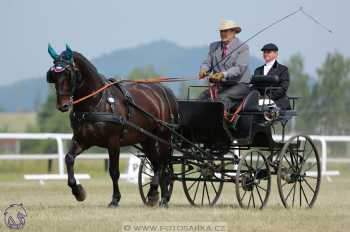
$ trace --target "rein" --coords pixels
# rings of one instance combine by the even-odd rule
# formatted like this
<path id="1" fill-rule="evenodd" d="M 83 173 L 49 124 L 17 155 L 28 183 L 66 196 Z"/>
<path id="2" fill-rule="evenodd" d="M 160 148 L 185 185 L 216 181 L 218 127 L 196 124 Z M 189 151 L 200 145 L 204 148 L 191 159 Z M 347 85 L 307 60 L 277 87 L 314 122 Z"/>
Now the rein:
<path id="1" fill-rule="evenodd" d="M 108 88 L 113 85 L 119 83 L 116 81 L 114 82 L 112 82 L 105 85 L 93 92 L 72 102 L 72 106 L 73 105 L 77 104 L 85 100 L 94 96 Z"/>
<path id="2" fill-rule="evenodd" d="M 146 79 L 142 80 L 124 80 L 111 82 L 103 86 L 95 91 L 91 93 L 72 102 L 72 106 L 73 105 L 77 104 L 100 93 L 111 86 L 119 83 L 126 82 L 145 84 L 152 83 L 160 83 L 169 82 L 186 81 L 186 79 L 178 78 L 161 77 L 157 77 L 157 78 Z"/>

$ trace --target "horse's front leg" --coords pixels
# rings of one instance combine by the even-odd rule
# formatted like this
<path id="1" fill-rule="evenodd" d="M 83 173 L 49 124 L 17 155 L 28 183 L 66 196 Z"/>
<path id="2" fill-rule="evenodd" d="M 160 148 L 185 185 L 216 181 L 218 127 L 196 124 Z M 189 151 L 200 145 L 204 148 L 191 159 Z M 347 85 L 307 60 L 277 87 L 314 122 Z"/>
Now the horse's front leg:
<path id="1" fill-rule="evenodd" d="M 68 180 L 68 186 L 72 189 L 72 193 L 78 201 L 84 201 L 86 197 L 86 193 L 84 189 L 81 184 L 77 184 L 76 180 L 74 176 L 74 162 L 76 157 L 86 149 L 79 143 L 73 138 L 71 144 L 70 148 L 68 152 L 65 157 L 65 161 L 67 170 Z"/>
<path id="2" fill-rule="evenodd" d="M 113 208 L 117 207 L 119 203 L 121 196 L 119 189 L 118 182 L 120 174 L 119 167 L 119 161 L 120 149 L 119 145 L 114 145 L 113 148 L 109 148 L 108 150 L 109 156 L 109 170 L 110 176 L 112 180 L 113 184 L 113 191 L 112 200 L 109 204 L 108 207 Z"/>

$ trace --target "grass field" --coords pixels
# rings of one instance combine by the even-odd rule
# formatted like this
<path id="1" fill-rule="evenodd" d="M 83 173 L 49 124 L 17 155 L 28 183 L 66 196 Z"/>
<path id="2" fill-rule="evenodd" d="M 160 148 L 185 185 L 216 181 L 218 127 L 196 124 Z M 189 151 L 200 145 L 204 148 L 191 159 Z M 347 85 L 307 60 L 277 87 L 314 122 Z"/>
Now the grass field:
<path id="1" fill-rule="evenodd" d="M 0 115 L 0 129 L 10 132 L 22 132 L 26 130 L 28 126 L 37 124 L 36 123 L 36 113 L 28 112 L 24 113 L 24 112 L 17 113 L 13 112 L 1 112 Z"/>
<path id="2" fill-rule="evenodd" d="M 109 177 L 106 173 L 96 172 L 91 180 L 81 181 L 87 192 L 88 196 L 84 202 L 76 202 L 65 182 L 60 181 L 52 182 L 45 182 L 44 186 L 36 182 L 29 182 L 22 179 L 21 174 L 17 174 L 0 171 L 0 201 L 1 217 L 5 208 L 12 203 L 23 203 L 28 213 L 27 222 L 23 231 L 33 231 L 37 232 L 44 231 L 82 231 L 86 232 L 99 231 L 121 231 L 121 223 L 134 222 L 139 224 L 153 222 L 176 222 L 222 222 L 226 223 L 228 231 L 314 231 L 320 232 L 325 231 L 350 231 L 350 171 L 349 166 L 338 167 L 343 174 L 339 177 L 333 177 L 331 183 L 324 179 L 322 183 L 318 199 L 313 209 L 295 209 L 287 210 L 283 208 L 278 197 L 276 181 L 272 185 L 272 195 L 267 206 L 264 210 L 243 210 L 239 208 L 235 196 L 233 184 L 226 184 L 222 195 L 216 207 L 207 207 L 201 208 L 191 207 L 187 201 L 182 191 L 182 186 L 178 183 L 175 187 L 175 191 L 168 209 L 150 208 L 143 206 L 138 192 L 137 185 L 121 182 L 120 186 L 122 195 L 120 207 L 115 209 L 110 209 L 106 207 L 111 197 L 111 182 Z M 1 218 L 0 223 L 0 231 L 9 231 Z"/>

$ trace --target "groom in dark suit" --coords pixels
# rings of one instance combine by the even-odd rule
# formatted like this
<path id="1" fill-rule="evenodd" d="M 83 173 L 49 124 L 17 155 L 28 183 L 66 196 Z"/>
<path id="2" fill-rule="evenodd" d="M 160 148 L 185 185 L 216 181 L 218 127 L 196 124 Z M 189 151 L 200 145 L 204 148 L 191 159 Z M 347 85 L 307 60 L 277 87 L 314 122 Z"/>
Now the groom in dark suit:
<path id="1" fill-rule="evenodd" d="M 280 89 L 272 90 L 268 93 L 270 98 L 275 102 L 277 106 L 283 109 L 290 109 L 290 105 L 287 94 L 286 95 L 289 85 L 289 81 L 290 83 L 288 68 L 285 66 L 277 62 L 278 52 L 278 48 L 275 44 L 269 43 L 264 46 L 261 50 L 263 53 L 263 57 L 265 64 L 255 69 L 254 75 L 277 75 L 279 78 L 279 82 L 278 87 L 282 87 Z"/>

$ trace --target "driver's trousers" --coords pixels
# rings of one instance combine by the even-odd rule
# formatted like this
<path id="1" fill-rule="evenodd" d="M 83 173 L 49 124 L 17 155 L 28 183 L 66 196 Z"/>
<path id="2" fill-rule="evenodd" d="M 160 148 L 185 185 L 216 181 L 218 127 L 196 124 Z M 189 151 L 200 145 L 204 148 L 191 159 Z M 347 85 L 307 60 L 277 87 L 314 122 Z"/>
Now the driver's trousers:
<path id="1" fill-rule="evenodd" d="M 242 83 L 236 83 L 238 84 L 227 86 L 218 85 L 218 89 L 219 101 L 223 102 L 226 111 L 237 108 L 240 103 L 248 94 L 250 90 L 248 84 Z M 199 99 L 200 100 L 211 100 L 209 89 L 207 89 L 200 94 Z"/>

